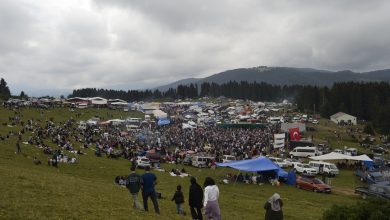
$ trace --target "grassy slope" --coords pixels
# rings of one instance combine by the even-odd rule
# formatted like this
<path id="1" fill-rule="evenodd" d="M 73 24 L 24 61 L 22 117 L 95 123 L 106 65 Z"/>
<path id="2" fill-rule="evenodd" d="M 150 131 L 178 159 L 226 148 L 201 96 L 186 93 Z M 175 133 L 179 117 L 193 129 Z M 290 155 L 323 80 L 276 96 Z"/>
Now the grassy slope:
<path id="1" fill-rule="evenodd" d="M 158 178 L 157 190 L 161 192 L 165 198 L 159 201 L 162 213 L 159 217 L 152 212 L 148 213 L 133 210 L 129 194 L 126 189 L 112 184 L 115 176 L 128 174 L 129 162 L 122 159 L 117 160 L 104 158 L 96 158 L 91 150 L 85 150 L 89 155 L 78 156 L 79 164 L 61 164 L 58 169 L 46 165 L 34 166 L 31 157 L 36 156 L 45 162 L 46 157 L 41 150 L 32 146 L 22 144 L 22 155 L 14 154 L 16 137 L 11 138 L 0 142 L 0 219 L 7 219 L 163 219 L 190 219 L 189 214 L 185 217 L 176 215 L 174 203 L 170 201 L 177 184 L 181 184 L 186 198 L 188 194 L 189 178 L 170 177 L 168 173 L 155 172 Z M 284 211 L 286 219 L 319 219 L 325 209 L 334 204 L 347 204 L 355 202 L 356 197 L 350 195 L 335 193 L 330 195 L 318 194 L 293 188 L 288 186 L 275 187 L 267 185 L 249 185 L 237 184 L 235 185 L 220 185 L 221 196 L 220 201 L 221 211 L 224 219 L 238 219 L 244 217 L 248 219 L 261 219 L 264 214 L 263 205 L 267 198 L 275 192 L 280 193 L 285 203 Z M 56 109 L 44 113 L 41 117 L 37 110 L 23 110 L 24 120 L 31 117 L 44 119 L 55 116 L 56 121 L 63 121 L 75 114 L 65 109 Z M 211 176 L 217 179 L 227 172 L 236 173 L 236 171 L 225 169 L 209 170 L 186 167 L 187 171 L 198 178 L 201 184 L 206 176 Z M 340 176 L 332 181 L 335 188 L 346 189 L 357 185 L 351 171 L 343 171 Z M 94 115 L 107 115 L 107 110 L 83 110 L 82 120 Z M 8 115 L 14 115 L 11 111 L 0 108 L 0 122 L 8 121 Z M 0 126 L 0 134 L 4 134 L 10 130 L 19 130 L 11 127 Z M 118 111 L 109 111 L 115 116 L 131 114 Z M 170 170 L 174 165 L 163 164 L 164 169 Z M 185 210 L 190 213 L 186 202 Z M 28 133 L 22 139 L 27 139 Z"/>

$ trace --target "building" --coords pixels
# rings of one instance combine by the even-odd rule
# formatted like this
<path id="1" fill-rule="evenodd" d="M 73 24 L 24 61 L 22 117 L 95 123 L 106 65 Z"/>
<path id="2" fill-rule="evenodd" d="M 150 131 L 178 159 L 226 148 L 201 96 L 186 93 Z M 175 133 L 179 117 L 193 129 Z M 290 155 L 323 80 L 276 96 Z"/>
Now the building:
<path id="1" fill-rule="evenodd" d="M 330 115 L 330 120 L 335 123 L 338 124 L 347 124 L 356 125 L 357 123 L 357 119 L 356 117 L 342 112 L 339 112 L 335 114 L 331 116 Z"/>

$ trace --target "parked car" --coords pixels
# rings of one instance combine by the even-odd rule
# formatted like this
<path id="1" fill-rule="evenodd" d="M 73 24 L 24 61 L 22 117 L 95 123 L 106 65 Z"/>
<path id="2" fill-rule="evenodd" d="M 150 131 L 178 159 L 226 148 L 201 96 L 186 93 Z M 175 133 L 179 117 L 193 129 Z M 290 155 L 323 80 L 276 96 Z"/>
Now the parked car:
<path id="1" fill-rule="evenodd" d="M 298 162 L 301 163 L 302 161 L 292 158 L 287 158 L 283 160 L 287 165 L 288 166 L 293 167 L 294 166 L 294 162 Z"/>
<path id="2" fill-rule="evenodd" d="M 272 162 L 276 164 L 280 167 L 283 168 L 287 168 L 288 166 L 288 165 L 283 159 L 274 157 L 269 157 L 269 158 Z"/>
<path id="3" fill-rule="evenodd" d="M 369 196 L 376 197 L 378 197 L 386 199 L 390 199 L 390 185 L 388 184 L 372 184 L 367 187 L 356 187 L 355 189 L 355 193 L 361 195 L 363 199 L 365 199 Z"/>
<path id="4" fill-rule="evenodd" d="M 323 174 L 330 175 L 334 176 L 339 174 L 339 171 L 336 165 L 332 163 L 320 161 L 311 161 L 310 160 L 309 165 L 315 169 L 316 169 L 317 173 Z"/>
<path id="5" fill-rule="evenodd" d="M 214 157 L 200 156 L 194 156 L 192 161 L 192 165 L 195 167 L 202 168 L 208 167 L 208 165 L 211 161 L 212 159 L 213 161 Z"/>
<path id="6" fill-rule="evenodd" d="M 306 174 L 315 175 L 318 173 L 316 169 L 307 164 L 300 163 L 296 163 L 295 162 L 294 167 L 298 173 L 302 173 Z"/>
<path id="7" fill-rule="evenodd" d="M 332 193 L 331 192 L 331 187 L 320 180 L 316 178 L 305 177 L 299 176 L 296 180 L 296 187 L 300 189 L 304 189 L 309 190 L 316 192 Z"/>
<path id="8" fill-rule="evenodd" d="M 223 161 L 223 163 L 235 161 L 236 159 L 236 157 L 231 155 L 223 155 L 222 163 Z"/>
<path id="9" fill-rule="evenodd" d="M 356 170 L 355 173 L 356 176 L 360 177 L 360 180 L 368 183 L 369 184 L 390 184 L 389 181 L 385 180 L 385 179 L 382 174 L 382 173 L 377 171 L 373 172 L 369 172 L 361 170 Z"/>
<path id="10" fill-rule="evenodd" d="M 308 157 L 322 155 L 322 153 L 318 151 L 316 147 L 310 147 L 306 146 L 308 147 L 296 147 L 291 151 L 290 151 L 289 155 L 295 157 Z"/>
<path id="11" fill-rule="evenodd" d="M 344 151 L 340 149 L 336 149 L 332 151 L 336 153 L 344 154 Z"/>
<path id="12" fill-rule="evenodd" d="M 188 156 L 184 158 L 182 163 L 184 164 L 182 165 L 186 165 L 191 166 L 192 164 L 192 158 Z"/>
<path id="13" fill-rule="evenodd" d="M 147 157 L 143 156 L 145 157 L 138 157 L 136 162 L 137 166 L 138 167 L 143 168 L 147 167 L 151 167 L 150 161 Z"/>

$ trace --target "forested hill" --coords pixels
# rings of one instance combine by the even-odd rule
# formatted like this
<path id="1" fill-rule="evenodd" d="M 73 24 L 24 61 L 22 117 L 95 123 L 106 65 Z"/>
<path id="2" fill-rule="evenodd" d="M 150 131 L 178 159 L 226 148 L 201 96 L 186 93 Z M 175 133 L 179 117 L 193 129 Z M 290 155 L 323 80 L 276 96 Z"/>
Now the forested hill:
<path id="1" fill-rule="evenodd" d="M 390 82 L 390 69 L 358 73 L 347 70 L 343 71 L 330 71 L 307 68 L 274 67 L 269 67 L 261 66 L 263 67 L 243 68 L 229 70 L 203 78 L 193 78 L 185 79 L 166 85 L 154 88 L 164 92 L 170 88 L 176 88 L 178 84 L 187 85 L 192 83 L 200 85 L 205 82 L 221 84 L 231 81 L 264 82 L 275 85 L 304 85 L 331 86 L 336 82 L 359 81 L 365 82 L 380 81 L 385 81 Z"/>

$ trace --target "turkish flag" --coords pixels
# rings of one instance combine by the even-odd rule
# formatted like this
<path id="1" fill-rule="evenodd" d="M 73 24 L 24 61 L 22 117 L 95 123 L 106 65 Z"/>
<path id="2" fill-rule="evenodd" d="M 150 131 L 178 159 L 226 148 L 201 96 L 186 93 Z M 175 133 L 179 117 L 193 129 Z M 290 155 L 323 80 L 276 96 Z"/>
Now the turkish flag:
<path id="1" fill-rule="evenodd" d="M 299 131 L 299 128 L 291 128 L 289 129 L 290 139 L 292 141 L 299 141 L 301 138 Z"/>

